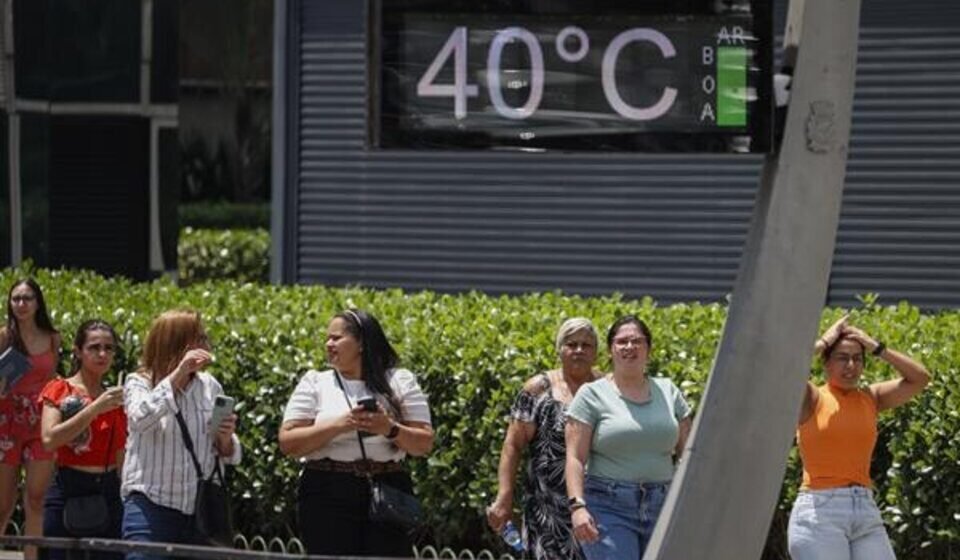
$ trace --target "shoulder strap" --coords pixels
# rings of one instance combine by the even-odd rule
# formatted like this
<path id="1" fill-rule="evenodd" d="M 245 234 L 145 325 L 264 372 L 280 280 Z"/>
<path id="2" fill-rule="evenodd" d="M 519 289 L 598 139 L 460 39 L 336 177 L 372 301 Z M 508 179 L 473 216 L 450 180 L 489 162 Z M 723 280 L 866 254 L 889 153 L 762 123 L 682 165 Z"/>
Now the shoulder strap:
<path id="1" fill-rule="evenodd" d="M 191 457 L 193 463 L 197 472 L 198 479 L 204 479 L 201 466 L 196 455 L 192 439 L 189 433 L 181 411 L 179 409 L 175 415 L 177 421 L 184 439 L 184 443 Z"/>
<path id="2" fill-rule="evenodd" d="M 348 406 L 348 410 L 352 409 L 352 405 L 349 400 L 345 387 L 342 381 L 338 370 L 334 370 L 334 374 L 338 384 L 343 394 Z M 360 447 L 363 460 L 366 461 L 367 457 L 365 450 L 365 446 L 362 438 L 359 432 L 360 431 L 356 431 L 357 437 Z"/>
<path id="3" fill-rule="evenodd" d="M 107 472 L 111 463 L 111 452 L 113 449 L 113 438 L 114 432 L 116 425 L 116 417 L 111 422 L 109 434 L 108 444 L 107 451 L 104 468 L 104 472 Z"/>

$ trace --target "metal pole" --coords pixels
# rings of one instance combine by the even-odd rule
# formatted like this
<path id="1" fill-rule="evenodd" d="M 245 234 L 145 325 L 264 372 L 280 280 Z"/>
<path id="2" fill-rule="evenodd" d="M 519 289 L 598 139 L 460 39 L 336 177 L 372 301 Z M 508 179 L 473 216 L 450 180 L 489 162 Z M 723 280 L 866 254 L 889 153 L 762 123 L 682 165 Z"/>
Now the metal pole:
<path id="1" fill-rule="evenodd" d="M 813 342 L 825 300 L 841 205 L 850 131 L 860 9 L 860 0 L 807 0 L 801 7 L 792 0 L 787 41 L 802 39 L 798 52 L 784 137 L 779 155 L 768 158 L 726 324 L 697 420 L 644 560 L 685 560 L 689 559 L 744 560 L 761 556 L 783 479 L 787 455 L 796 427 L 803 387 L 808 375 Z"/>

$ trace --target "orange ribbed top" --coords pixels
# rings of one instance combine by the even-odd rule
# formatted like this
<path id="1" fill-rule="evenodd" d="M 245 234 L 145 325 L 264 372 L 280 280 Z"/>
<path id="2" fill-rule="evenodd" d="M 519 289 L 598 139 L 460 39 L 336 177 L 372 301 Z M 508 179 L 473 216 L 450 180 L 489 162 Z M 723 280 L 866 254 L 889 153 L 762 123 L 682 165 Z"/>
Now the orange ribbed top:
<path id="1" fill-rule="evenodd" d="M 857 485 L 871 487 L 870 464 L 877 437 L 877 408 L 873 397 L 865 390 L 844 391 L 831 387 L 827 384 L 818 389 L 820 398 L 815 411 L 798 429 L 798 444 L 803 464 L 803 488 L 817 490 Z"/>

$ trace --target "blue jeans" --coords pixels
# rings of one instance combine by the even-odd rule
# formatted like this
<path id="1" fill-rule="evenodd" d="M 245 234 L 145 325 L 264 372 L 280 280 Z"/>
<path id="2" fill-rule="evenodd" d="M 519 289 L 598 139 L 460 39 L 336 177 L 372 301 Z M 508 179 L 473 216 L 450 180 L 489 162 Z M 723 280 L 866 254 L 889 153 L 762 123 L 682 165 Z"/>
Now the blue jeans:
<path id="1" fill-rule="evenodd" d="M 823 490 L 804 490 L 799 493 L 790 516 L 788 531 L 788 543 L 790 556 L 794 560 L 896 560 L 871 489 L 855 486 Z"/>
<path id="2" fill-rule="evenodd" d="M 178 510 L 155 504 L 142 493 L 133 492 L 124 499 L 124 509 L 122 525 L 123 540 L 137 542 L 157 542 L 196 545 L 205 543 L 199 541 L 194 529 L 194 517 Z M 127 554 L 126 560 L 162 560 L 172 557 L 168 554 L 152 555 L 137 552 Z"/>
<path id="3" fill-rule="evenodd" d="M 588 475 L 585 480 L 584 497 L 589 511 L 597 525 L 600 535 L 598 541 L 581 545 L 587 560 L 641 560 L 665 500 L 670 483 L 641 483 L 625 482 Z"/>

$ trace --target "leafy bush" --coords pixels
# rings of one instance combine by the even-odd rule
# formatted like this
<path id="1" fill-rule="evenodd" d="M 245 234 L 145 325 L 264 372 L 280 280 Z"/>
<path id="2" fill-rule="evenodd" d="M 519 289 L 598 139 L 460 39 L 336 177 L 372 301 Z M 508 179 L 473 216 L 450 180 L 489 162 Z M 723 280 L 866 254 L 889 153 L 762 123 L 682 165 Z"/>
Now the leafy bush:
<path id="1" fill-rule="evenodd" d="M 266 282 L 269 278 L 269 266 L 270 236 L 268 231 L 262 229 L 244 230 L 197 230 L 190 228 L 181 229 L 178 245 L 178 265 L 181 284 L 186 285 L 205 280 L 230 279 L 245 282 Z"/>
<path id="2" fill-rule="evenodd" d="M 205 201 L 181 204 L 178 208 L 180 226 L 198 229 L 270 229 L 270 203 L 257 204 L 253 203 L 233 203 L 221 201 Z"/>
<path id="3" fill-rule="evenodd" d="M 435 450 L 429 457 L 409 462 L 429 517 L 429 532 L 420 536 L 424 542 L 476 549 L 496 542 L 484 529 L 483 510 L 495 492 L 497 462 L 509 405 L 524 379 L 556 363 L 552 341 L 556 326 L 566 317 L 583 314 L 604 327 L 622 313 L 633 312 L 649 320 L 655 334 L 651 370 L 666 373 L 679 383 L 695 405 L 700 400 L 725 317 L 724 306 L 686 304 L 658 307 L 652 300 L 628 300 L 618 296 L 588 298 L 551 293 L 499 298 L 477 293 L 454 295 L 313 286 L 282 287 L 234 282 L 200 283 L 181 289 L 166 281 L 137 285 L 122 279 L 105 279 L 89 272 L 38 271 L 36 275 L 47 295 L 56 325 L 69 335 L 84 318 L 98 316 L 112 321 L 122 336 L 125 352 L 117 358 L 123 370 L 132 369 L 151 319 L 167 308 L 190 306 L 203 312 L 217 360 L 211 370 L 237 400 L 246 458 L 232 476 L 240 531 L 284 538 L 295 532 L 295 493 L 298 464 L 280 454 L 275 443 L 283 408 L 300 375 L 308 368 L 323 367 L 322 338 L 329 316 L 348 305 L 369 309 L 380 318 L 406 366 L 417 372 L 430 400 L 437 435 Z M 882 416 L 875 463 L 878 498 L 900 557 L 918 559 L 945 558 L 960 551 L 957 514 L 960 504 L 955 488 L 960 487 L 960 372 L 960 312 L 925 315 L 912 306 L 877 307 L 868 297 L 863 306 L 852 311 L 856 322 L 894 348 L 902 349 L 926 363 L 936 380 L 918 401 Z M 765 558 L 783 558 L 785 518 L 800 478 L 793 452 Z M 871 380 L 892 376 L 889 366 L 871 359 L 867 368 Z M 824 313 L 824 326 L 843 312 L 834 308 Z M 9 286 L 15 271 L 0 273 L 0 286 Z M 601 368 L 610 367 L 604 353 Z"/>

